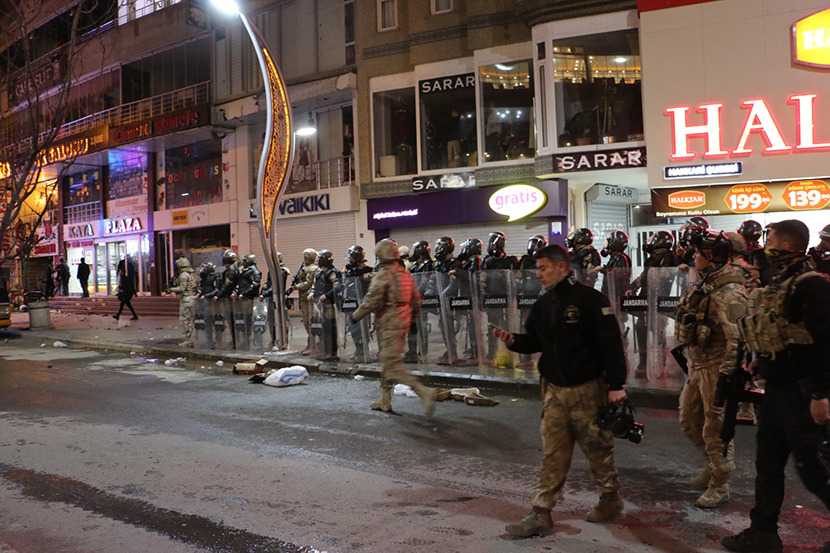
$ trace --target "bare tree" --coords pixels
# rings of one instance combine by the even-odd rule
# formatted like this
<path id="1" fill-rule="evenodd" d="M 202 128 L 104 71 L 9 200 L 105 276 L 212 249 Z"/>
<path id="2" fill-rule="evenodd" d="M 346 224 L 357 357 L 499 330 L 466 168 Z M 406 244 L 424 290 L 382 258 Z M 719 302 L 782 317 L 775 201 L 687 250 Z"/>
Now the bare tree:
<path id="1" fill-rule="evenodd" d="M 26 260 L 43 237 L 38 230 L 54 206 L 60 181 L 82 150 L 73 147 L 69 138 L 77 128 L 67 124 L 85 115 L 73 105 L 73 86 L 80 76 L 102 69 L 105 54 L 100 32 L 115 18 L 115 2 L 108 7 L 93 0 L 81 0 L 75 3 L 34 0 L 0 0 L 0 28 L 4 29 L 0 44 L 0 169 L 0 266 L 13 259 Z"/>

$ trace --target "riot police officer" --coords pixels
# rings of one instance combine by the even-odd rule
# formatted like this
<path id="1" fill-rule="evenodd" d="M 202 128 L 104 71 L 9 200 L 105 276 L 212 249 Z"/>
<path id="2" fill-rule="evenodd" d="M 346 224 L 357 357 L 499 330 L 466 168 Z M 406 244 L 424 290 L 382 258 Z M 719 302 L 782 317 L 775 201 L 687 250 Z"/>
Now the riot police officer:
<path id="1" fill-rule="evenodd" d="M 314 285 L 307 298 L 310 301 L 316 301 L 315 308 L 315 314 L 320 321 L 323 346 L 323 359 L 329 361 L 338 361 L 337 324 L 335 306 L 340 290 L 341 273 L 334 266 L 333 253 L 329 250 L 321 250 L 318 255 L 318 269 L 316 273 Z M 314 319 L 312 319 L 312 331 L 314 331 Z"/>
<path id="2" fill-rule="evenodd" d="M 178 344 L 183 347 L 193 347 L 193 342 L 192 338 L 193 330 L 193 304 L 197 288 L 196 277 L 188 259 L 184 257 L 180 257 L 176 262 L 179 272 L 173 287 L 167 290 L 168 293 L 176 293 L 180 299 L 179 321 L 182 329 L 184 340 Z"/>
<path id="3" fill-rule="evenodd" d="M 409 273 L 413 274 L 420 293 L 424 295 L 428 290 L 430 283 L 429 275 L 416 275 L 419 273 L 428 273 L 434 271 L 434 266 L 429 242 L 423 240 L 414 242 L 410 250 L 410 260 L 412 264 L 409 269 Z M 408 344 L 407 351 L 404 357 L 404 362 L 411 363 L 418 363 L 418 337 L 419 333 L 426 337 L 427 329 L 423 327 L 422 323 L 425 318 L 425 312 L 422 312 L 419 316 L 413 317 L 408 336 Z M 427 347 L 427 340 L 423 339 L 423 347 Z M 426 350 L 421 353 L 426 356 Z"/>
<path id="4" fill-rule="evenodd" d="M 233 250 L 229 249 L 224 252 L 222 261 L 225 268 L 222 275 L 221 280 L 214 291 L 204 294 L 205 298 L 211 298 L 215 300 L 223 298 L 228 298 L 235 290 L 238 283 L 240 272 L 236 264 L 237 260 L 237 255 Z"/>
<path id="5" fill-rule="evenodd" d="M 482 242 L 478 238 L 470 237 L 461 244 L 457 259 L 461 265 L 460 270 L 455 272 L 458 277 L 458 295 L 473 299 L 472 291 L 476 277 L 476 273 L 481 267 Z M 480 325 L 476 322 L 479 318 L 475 309 L 469 309 L 462 314 L 463 321 L 459 322 L 466 327 L 466 344 L 464 352 L 468 360 L 478 359 L 479 353 L 479 338 L 478 331 Z"/>
<path id="6" fill-rule="evenodd" d="M 526 253 L 518 261 L 518 300 L 521 321 L 525 321 L 529 315 L 532 306 L 543 291 L 542 282 L 536 277 L 536 253 L 547 246 L 547 239 L 541 235 L 535 235 L 528 240 Z M 523 353 L 519 355 L 519 369 L 529 369 L 533 367 L 531 355 Z"/>
<path id="7" fill-rule="evenodd" d="M 607 236 L 605 246 L 601 252 L 602 257 L 609 257 L 608 261 L 602 268 L 596 268 L 594 272 L 602 272 L 604 276 L 601 292 L 609 297 L 614 305 L 617 297 L 623 295 L 630 285 L 630 278 L 632 263 L 626 252 L 629 242 L 629 237 L 623 230 L 615 229 Z"/>
<path id="8" fill-rule="evenodd" d="M 359 245 L 352 245 L 347 252 L 347 261 L 343 273 L 344 280 L 342 293 L 344 305 L 357 305 L 365 295 L 373 268 L 367 265 L 364 248 Z M 369 337 L 368 320 L 364 324 L 353 322 L 348 318 L 347 326 L 354 343 L 355 349 L 352 360 L 359 361 L 367 361 L 364 345 L 364 341 Z"/>
<path id="9" fill-rule="evenodd" d="M 488 299 L 507 295 L 507 271 L 516 269 L 518 262 L 516 256 L 505 254 L 506 234 L 497 231 L 489 233 L 487 253 L 482 263 L 480 275 L 484 306 L 488 319 L 488 324 L 493 324 L 499 327 L 506 327 L 507 317 L 507 309 L 500 306 L 488 306 Z M 488 342 L 487 361 L 491 363 L 495 362 L 495 355 L 498 343 L 498 339 L 488 332 Z"/>
<path id="10" fill-rule="evenodd" d="M 809 249 L 808 254 L 812 259 L 818 271 L 826 274 L 830 274 L 830 225 L 826 225 L 819 233 L 820 240 L 819 244 Z"/>
<path id="11" fill-rule="evenodd" d="M 261 273 L 256 264 L 256 257 L 253 253 L 243 256 L 242 265 L 242 269 L 240 272 L 233 298 L 252 299 L 256 298 L 260 295 Z"/>
<path id="12" fill-rule="evenodd" d="M 464 242 L 462 244 L 457 258 L 461 265 L 461 269 L 466 271 L 473 272 L 478 271 L 481 266 L 481 262 L 482 242 L 476 238 L 469 238 Z"/>
<path id="13" fill-rule="evenodd" d="M 594 236 L 592 231 L 587 228 L 578 228 L 566 239 L 566 244 L 570 251 L 572 269 L 577 280 L 589 286 L 594 287 L 597 279 L 597 273 L 595 269 L 602 266 L 599 252 L 593 245 Z"/>
<path id="14" fill-rule="evenodd" d="M 207 294 L 216 290 L 218 281 L 222 281 L 220 275 L 217 275 L 215 271 L 215 264 L 211 262 L 205 262 L 200 265 L 198 273 L 200 279 L 198 287 L 197 295 L 204 297 Z"/>
<path id="15" fill-rule="evenodd" d="M 695 216 L 690 218 L 682 224 L 678 232 L 678 236 L 676 253 L 678 260 L 678 266 L 682 271 L 686 271 L 688 267 L 693 265 L 694 248 L 690 246 L 689 241 L 693 229 L 697 228 L 708 229 L 710 224 L 706 218 L 699 216 Z"/>
<path id="16" fill-rule="evenodd" d="M 451 277 L 460 269 L 460 263 L 453 255 L 455 244 L 453 239 L 448 236 L 442 236 L 435 242 L 434 253 L 435 258 L 434 269 L 436 273 L 436 293 L 444 297 L 446 309 L 441 309 L 439 313 L 439 326 L 447 349 L 439 360 L 438 364 L 458 363 L 456 344 L 455 319 L 457 312 L 453 312 L 448 309 L 448 298 L 457 294 L 456 281 L 450 282 Z"/>

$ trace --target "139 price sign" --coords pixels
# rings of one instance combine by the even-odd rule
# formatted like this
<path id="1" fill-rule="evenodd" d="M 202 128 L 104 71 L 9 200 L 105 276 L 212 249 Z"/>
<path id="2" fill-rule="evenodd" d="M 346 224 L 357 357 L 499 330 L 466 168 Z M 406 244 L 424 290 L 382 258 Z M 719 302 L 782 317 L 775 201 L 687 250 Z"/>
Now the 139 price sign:
<path id="1" fill-rule="evenodd" d="M 731 211 L 735 213 L 750 213 L 763 212 L 769 207 L 772 200 L 772 195 L 768 188 L 762 184 L 744 184 L 731 187 L 725 197 L 724 200 Z"/>
<path id="2" fill-rule="evenodd" d="M 790 209 L 797 210 L 803 210 L 824 209 L 830 202 L 830 187 L 824 180 L 806 180 L 792 182 L 787 185 L 782 195 L 783 200 Z"/>

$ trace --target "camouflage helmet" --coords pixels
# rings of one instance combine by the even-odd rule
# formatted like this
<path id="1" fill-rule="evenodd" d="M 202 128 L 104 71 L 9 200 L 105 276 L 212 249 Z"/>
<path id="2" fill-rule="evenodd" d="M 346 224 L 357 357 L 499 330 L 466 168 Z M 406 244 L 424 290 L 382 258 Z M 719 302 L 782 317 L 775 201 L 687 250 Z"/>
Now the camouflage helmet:
<path id="1" fill-rule="evenodd" d="M 375 249 L 375 254 L 379 263 L 387 263 L 392 262 L 400 258 L 400 253 L 396 242 L 391 239 L 387 238 L 377 242 Z"/>
<path id="2" fill-rule="evenodd" d="M 427 261 L 431 259 L 430 246 L 428 242 L 423 240 L 421 241 L 415 242 L 412 246 L 410 253 L 410 260 L 414 262 L 421 260 Z"/>
<path id="3" fill-rule="evenodd" d="M 703 250 L 707 250 L 718 256 L 727 256 L 732 250 L 732 243 L 729 238 L 722 230 L 716 230 L 699 227 L 693 227 L 690 231 L 689 244 L 698 251 Z"/>
<path id="4" fill-rule="evenodd" d="M 363 247 L 359 245 L 352 245 L 347 252 L 347 259 L 355 264 L 365 262 L 365 251 Z"/>
<path id="5" fill-rule="evenodd" d="M 323 249 L 318 254 L 318 262 L 319 266 L 329 269 L 333 268 L 334 264 L 333 253 L 329 250 Z"/>
<path id="6" fill-rule="evenodd" d="M 623 231 L 615 228 L 609 235 L 606 240 L 606 244 L 605 249 L 610 252 L 623 252 L 628 247 L 629 239 L 628 235 Z"/>
<path id="7" fill-rule="evenodd" d="M 189 261 L 186 257 L 182 256 L 176 260 L 176 266 L 180 269 L 188 268 L 191 266 Z"/>
<path id="8" fill-rule="evenodd" d="M 215 264 L 211 262 L 203 262 L 199 269 L 199 276 L 205 277 L 215 272 Z"/>
<path id="9" fill-rule="evenodd" d="M 737 233 L 742 236 L 746 243 L 757 243 L 762 235 L 763 229 L 760 223 L 754 220 L 749 219 L 742 222 L 738 228 Z"/>
<path id="10" fill-rule="evenodd" d="M 400 246 L 399 249 L 400 258 L 403 259 L 408 259 L 409 257 L 410 251 L 409 247 L 405 246 Z"/>
<path id="11" fill-rule="evenodd" d="M 312 248 L 308 248 L 302 251 L 303 256 L 303 260 L 304 264 L 309 265 L 315 262 L 317 258 L 317 251 Z"/>
<path id="12" fill-rule="evenodd" d="M 237 254 L 231 249 L 227 249 L 223 254 L 222 263 L 225 265 L 231 265 L 236 263 L 237 259 Z"/>
<path id="13" fill-rule="evenodd" d="M 450 258 L 455 246 L 454 240 L 450 237 L 446 236 L 441 236 L 435 243 L 434 254 L 436 259 L 444 260 Z"/>
<path id="14" fill-rule="evenodd" d="M 674 237 L 670 232 L 661 230 L 649 236 L 647 241 L 643 246 L 643 250 L 648 254 L 652 254 L 655 250 L 662 249 L 671 250 L 674 245 Z"/>
<path id="15" fill-rule="evenodd" d="M 488 236 L 488 254 L 495 257 L 499 255 L 499 253 L 504 253 L 504 250 L 506 242 L 506 235 L 502 232 L 491 232 Z"/>
<path id="16" fill-rule="evenodd" d="M 482 249 L 482 242 L 477 238 L 471 237 L 461 244 L 460 249 L 459 258 L 466 260 L 475 255 L 481 255 Z"/>
<path id="17" fill-rule="evenodd" d="M 252 266 L 256 264 L 256 255 L 254 254 L 248 254 L 243 257 L 242 262 L 242 266 L 244 267 L 248 267 Z"/>
<path id="18" fill-rule="evenodd" d="M 587 228 L 577 228 L 566 240 L 566 245 L 571 249 L 581 245 L 586 246 L 593 243 L 594 236 L 592 231 Z"/>
<path id="19" fill-rule="evenodd" d="M 528 242 L 527 247 L 527 254 L 532 256 L 538 251 L 543 248 L 547 246 L 547 239 L 543 236 L 538 234 L 531 237 Z"/>
<path id="20" fill-rule="evenodd" d="M 819 236 L 821 240 L 826 240 L 830 241 L 830 224 L 828 225 L 827 225 L 819 232 Z"/>

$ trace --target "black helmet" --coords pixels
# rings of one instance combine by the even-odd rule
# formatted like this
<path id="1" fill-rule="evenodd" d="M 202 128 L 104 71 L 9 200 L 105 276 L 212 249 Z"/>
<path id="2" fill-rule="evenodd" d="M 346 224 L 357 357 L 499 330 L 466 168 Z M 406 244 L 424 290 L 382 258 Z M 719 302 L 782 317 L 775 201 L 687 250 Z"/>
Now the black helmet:
<path id="1" fill-rule="evenodd" d="M 529 239 L 527 247 L 527 254 L 532 256 L 538 251 L 543 248 L 547 246 L 547 241 L 545 237 L 541 235 L 535 235 Z"/>
<path id="2" fill-rule="evenodd" d="M 652 254 L 655 250 L 662 249 L 672 250 L 674 243 L 674 237 L 670 232 L 661 230 L 651 235 L 643 246 L 643 250 L 648 254 Z"/>
<path id="3" fill-rule="evenodd" d="M 447 236 L 442 236 L 435 242 L 435 252 L 434 254 L 436 259 L 445 260 L 450 258 L 455 246 L 453 239 Z"/>
<path id="4" fill-rule="evenodd" d="M 231 265 L 237 262 L 237 255 L 232 249 L 228 249 L 223 253 L 223 257 L 222 261 L 224 265 Z"/>
<path id="5" fill-rule="evenodd" d="M 491 232 L 488 237 L 488 254 L 495 257 L 499 255 L 499 253 L 504 253 L 504 251 L 506 240 L 506 235 L 501 232 Z"/>
<path id="6" fill-rule="evenodd" d="M 321 250 L 318 254 L 317 262 L 318 261 L 318 266 L 330 269 L 334 267 L 334 263 L 333 254 L 330 250 Z"/>
<path id="7" fill-rule="evenodd" d="M 363 247 L 359 245 L 352 245 L 348 250 L 348 254 L 347 259 L 356 264 L 360 263 L 365 262 L 365 251 Z"/>
<path id="8" fill-rule="evenodd" d="M 203 262 L 199 269 L 199 275 L 203 278 L 215 272 L 215 264 L 211 262 Z"/>
<path id="9" fill-rule="evenodd" d="M 731 252 L 733 248 L 732 243 L 722 230 L 705 229 L 701 227 L 692 227 L 689 239 L 689 244 L 693 247 L 699 250 L 707 250 L 712 251 L 715 255 L 723 257 L 728 256 Z"/>
<path id="10" fill-rule="evenodd" d="M 461 260 L 466 260 L 475 255 L 480 255 L 482 251 L 482 243 L 479 239 L 471 237 L 461 244 L 458 258 Z"/>
<path id="11" fill-rule="evenodd" d="M 696 228 L 707 229 L 709 228 L 708 220 L 703 217 L 695 216 L 684 222 L 680 228 L 678 234 L 678 245 L 684 248 L 689 248 L 690 229 Z"/>
<path id="12" fill-rule="evenodd" d="M 629 239 L 628 235 L 623 231 L 616 229 L 609 234 L 606 240 L 606 244 L 605 249 L 610 252 L 622 252 L 628 247 Z"/>
<path id="13" fill-rule="evenodd" d="M 254 254 L 248 254 L 243 257 L 242 264 L 242 266 L 246 268 L 256 264 L 256 255 Z"/>
<path id="14" fill-rule="evenodd" d="M 431 259 L 430 250 L 430 246 L 428 242 L 423 240 L 414 243 L 410 251 L 410 261 L 414 262 L 418 262 L 420 260 L 426 261 Z"/>
<path id="15" fill-rule="evenodd" d="M 747 243 L 757 243 L 762 235 L 763 229 L 759 222 L 750 219 L 743 221 L 737 230 L 737 233 L 741 235 Z"/>
<path id="16" fill-rule="evenodd" d="M 830 224 L 828 225 L 827 225 L 819 232 L 819 236 L 821 240 L 826 240 L 830 241 Z"/>
<path id="17" fill-rule="evenodd" d="M 587 228 L 578 228 L 567 238 L 566 243 L 569 249 L 573 249 L 579 245 L 590 245 L 593 241 L 593 232 Z"/>

